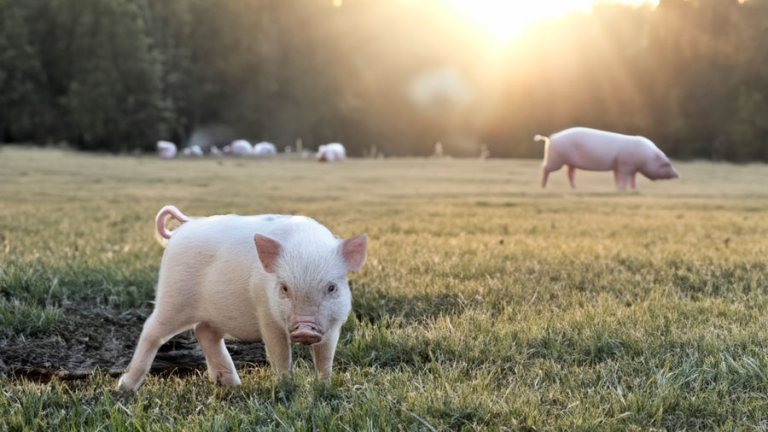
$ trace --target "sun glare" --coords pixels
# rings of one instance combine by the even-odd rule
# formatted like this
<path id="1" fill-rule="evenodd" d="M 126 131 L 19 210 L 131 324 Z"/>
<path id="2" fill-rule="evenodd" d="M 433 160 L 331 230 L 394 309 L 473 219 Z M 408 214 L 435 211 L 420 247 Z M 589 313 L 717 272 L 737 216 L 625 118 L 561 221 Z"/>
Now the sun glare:
<path id="1" fill-rule="evenodd" d="M 528 26 L 540 20 L 559 17 L 571 12 L 579 11 L 586 12 L 592 11 L 593 0 L 450 0 L 457 6 L 460 11 L 486 29 L 489 34 L 499 41 L 506 42 L 511 40 Z M 657 4 L 659 0 L 604 0 L 638 5 L 644 3 Z"/>

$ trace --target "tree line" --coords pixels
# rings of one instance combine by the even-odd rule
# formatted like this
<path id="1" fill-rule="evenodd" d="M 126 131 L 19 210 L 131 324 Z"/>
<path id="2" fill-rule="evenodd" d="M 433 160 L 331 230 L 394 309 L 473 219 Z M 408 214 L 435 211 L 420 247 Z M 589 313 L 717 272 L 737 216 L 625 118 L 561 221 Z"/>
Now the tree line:
<path id="1" fill-rule="evenodd" d="M 301 139 L 306 148 L 340 140 L 352 155 L 361 155 L 374 146 L 387 155 L 428 155 L 440 141 L 448 154 L 473 155 L 485 144 L 493 156 L 537 157 L 543 150 L 531 137 L 578 125 L 649 136 L 671 157 L 768 161 L 768 5 L 768 0 L 662 0 L 656 8 L 599 3 L 592 13 L 574 13 L 530 27 L 508 44 L 492 42 L 458 11 L 451 11 L 444 1 L 356 0 L 127 0 L 0 0 L 0 141 L 39 144 L 65 142 L 82 150 L 151 151 L 159 138 L 184 144 L 199 130 L 217 127 L 233 137 L 276 142 L 279 148 Z"/>

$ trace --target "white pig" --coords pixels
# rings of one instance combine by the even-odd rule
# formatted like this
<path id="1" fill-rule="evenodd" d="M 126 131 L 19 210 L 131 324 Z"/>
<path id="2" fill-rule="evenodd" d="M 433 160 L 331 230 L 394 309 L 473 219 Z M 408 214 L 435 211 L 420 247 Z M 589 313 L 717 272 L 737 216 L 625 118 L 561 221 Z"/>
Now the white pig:
<path id="1" fill-rule="evenodd" d="M 177 147 L 174 143 L 167 141 L 161 141 L 163 140 L 157 142 L 156 147 L 157 147 L 158 155 L 161 159 L 170 159 L 174 158 L 177 154 Z"/>
<path id="2" fill-rule="evenodd" d="M 308 217 L 277 215 L 241 216 L 235 215 L 188 218 L 173 206 L 166 206 L 156 215 L 157 234 L 168 240 L 161 264 L 154 311 L 146 321 L 133 358 L 118 384 L 119 390 L 134 391 L 138 389 L 150 367 L 158 348 L 175 334 L 192 328 L 205 355 L 211 379 L 223 385 L 240 385 L 240 380 L 222 339 L 231 338 L 247 341 L 264 341 L 268 360 L 279 373 L 291 374 L 291 342 L 312 345 L 316 370 L 321 380 L 330 381 L 333 359 L 341 328 L 351 309 L 351 297 L 346 272 L 358 271 L 365 261 L 367 236 L 363 234 L 341 241 L 322 225 Z M 171 233 L 164 226 L 169 215 L 183 223 Z"/>
<path id="3" fill-rule="evenodd" d="M 592 129 L 579 127 L 564 130 L 554 134 L 549 138 L 538 135 L 533 139 L 537 141 L 545 140 L 545 152 L 543 166 L 542 187 L 546 186 L 549 173 L 559 170 L 565 164 L 568 168 L 568 176 L 571 187 L 575 188 L 574 174 L 576 169 L 595 171 L 613 171 L 616 187 L 623 190 L 629 185 L 636 190 L 635 174 L 639 172 L 651 180 L 679 178 L 679 176 L 664 153 L 650 140 L 641 136 L 632 136 Z"/>
<path id="4" fill-rule="evenodd" d="M 325 162 L 342 161 L 346 159 L 346 153 L 345 149 L 343 145 L 339 143 L 329 143 L 331 144 L 321 145 L 319 148 L 316 157 L 318 161 Z"/>
<path id="5" fill-rule="evenodd" d="M 201 147 L 198 145 L 193 145 L 189 147 L 188 147 L 183 150 L 183 154 L 189 156 L 202 157 L 204 154 Z"/>
<path id="6" fill-rule="evenodd" d="M 267 156 L 274 155 L 277 153 L 275 145 L 271 143 L 267 142 L 260 142 L 255 145 L 253 150 L 253 154 L 257 156 Z"/>
<path id="7" fill-rule="evenodd" d="M 240 139 L 242 140 L 237 140 L 231 143 L 230 148 L 231 154 L 238 155 L 249 155 L 253 152 L 253 148 L 250 142 Z"/>

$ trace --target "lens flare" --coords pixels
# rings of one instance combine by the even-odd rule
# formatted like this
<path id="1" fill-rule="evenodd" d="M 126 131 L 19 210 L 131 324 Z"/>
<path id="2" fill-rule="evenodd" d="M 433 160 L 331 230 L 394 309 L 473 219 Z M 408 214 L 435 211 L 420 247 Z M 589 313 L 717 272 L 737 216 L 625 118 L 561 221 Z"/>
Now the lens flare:
<path id="1" fill-rule="evenodd" d="M 458 9 L 462 13 L 485 29 L 488 34 L 499 41 L 506 42 L 511 40 L 528 26 L 545 19 L 557 18 L 571 12 L 588 12 L 592 10 L 594 0 L 451 0 Z M 645 3 L 654 5 L 658 4 L 658 0 L 612 0 L 621 3 L 635 5 L 640 5 Z"/>

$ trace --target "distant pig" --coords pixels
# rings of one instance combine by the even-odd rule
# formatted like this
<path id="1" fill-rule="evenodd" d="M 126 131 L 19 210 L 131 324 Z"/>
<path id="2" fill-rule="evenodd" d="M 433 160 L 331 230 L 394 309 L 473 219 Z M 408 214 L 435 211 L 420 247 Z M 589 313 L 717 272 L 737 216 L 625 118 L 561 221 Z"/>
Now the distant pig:
<path id="1" fill-rule="evenodd" d="M 342 161 L 346 159 L 346 153 L 345 149 L 343 145 L 339 143 L 329 143 L 331 144 L 321 145 L 319 148 L 316 157 L 318 161 L 325 162 Z"/>
<path id="2" fill-rule="evenodd" d="M 253 151 L 253 147 L 249 141 L 240 139 L 235 141 L 231 143 L 230 148 L 231 154 L 236 155 L 250 155 Z"/>
<path id="3" fill-rule="evenodd" d="M 189 218 L 172 206 L 166 206 L 158 214 L 156 220 L 157 233 L 168 242 L 161 264 L 154 311 L 146 321 L 133 358 L 118 384 L 119 390 L 134 391 L 140 387 L 159 347 L 173 336 L 187 329 L 192 329 L 205 355 L 211 379 L 224 385 L 239 385 L 240 381 L 232 360 L 225 347 L 224 338 L 264 342 L 269 363 L 280 373 L 291 374 L 291 342 L 312 346 L 316 371 L 322 380 L 330 381 L 334 355 L 341 328 L 351 309 L 351 295 L 346 272 L 358 271 L 365 261 L 367 237 L 363 234 L 341 241 L 322 225 L 308 217 L 276 215 L 242 216 L 235 215 Z M 177 219 L 182 224 L 171 232 L 165 226 L 167 216 Z"/>
<path id="4" fill-rule="evenodd" d="M 158 150 L 158 156 L 162 159 L 170 159 L 174 158 L 177 154 L 177 147 L 174 143 L 167 141 L 161 141 L 156 142 L 157 152 Z"/>
<path id="5" fill-rule="evenodd" d="M 202 157 L 204 154 L 201 147 L 198 145 L 193 145 L 189 147 L 188 147 L 183 150 L 183 154 L 187 156 L 189 156 Z"/>
<path id="6" fill-rule="evenodd" d="M 253 154 L 256 156 L 269 156 L 277 154 L 276 148 L 274 144 L 267 142 L 260 142 L 255 145 L 253 149 Z"/>
<path id="7" fill-rule="evenodd" d="M 632 136 L 586 128 L 571 128 L 559 132 L 548 138 L 537 134 L 534 140 L 545 141 L 545 152 L 543 166 L 542 188 L 546 186 L 549 173 L 559 170 L 565 164 L 568 168 L 568 176 L 571 187 L 575 188 L 574 174 L 576 169 L 595 171 L 613 171 L 616 187 L 624 191 L 629 183 L 632 189 L 636 189 L 635 175 L 639 172 L 651 180 L 679 178 L 679 176 L 664 153 L 650 140 L 641 136 Z"/>

